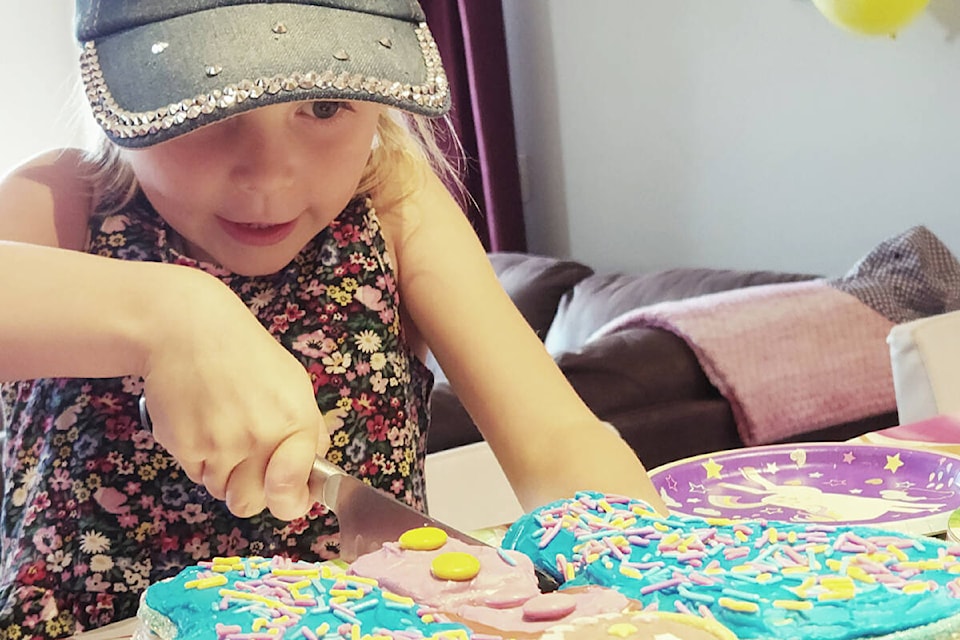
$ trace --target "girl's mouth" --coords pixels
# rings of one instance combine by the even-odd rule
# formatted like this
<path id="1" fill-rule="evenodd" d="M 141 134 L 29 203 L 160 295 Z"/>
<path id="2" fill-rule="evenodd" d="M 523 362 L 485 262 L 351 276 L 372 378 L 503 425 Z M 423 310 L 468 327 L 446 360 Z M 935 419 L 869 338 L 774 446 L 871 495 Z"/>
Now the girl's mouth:
<path id="1" fill-rule="evenodd" d="M 297 220 L 279 224 L 243 223 L 230 221 L 223 218 L 217 218 L 220 225 L 231 238 L 240 243 L 251 246 L 269 246 L 281 242 L 292 232 Z"/>

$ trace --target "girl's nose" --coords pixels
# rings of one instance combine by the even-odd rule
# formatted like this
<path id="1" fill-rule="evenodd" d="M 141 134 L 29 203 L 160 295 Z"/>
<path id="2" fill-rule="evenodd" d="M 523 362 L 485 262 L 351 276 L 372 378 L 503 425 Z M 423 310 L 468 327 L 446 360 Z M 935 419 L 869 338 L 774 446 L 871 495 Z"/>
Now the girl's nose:
<path id="1" fill-rule="evenodd" d="M 238 187 L 252 193 L 268 194 L 284 190 L 292 185 L 295 179 L 295 152 L 285 120 L 286 115 L 285 104 L 272 107 L 259 108 L 232 118 L 232 135 L 237 136 L 234 147 L 238 156 L 234 160 L 232 175 Z"/>

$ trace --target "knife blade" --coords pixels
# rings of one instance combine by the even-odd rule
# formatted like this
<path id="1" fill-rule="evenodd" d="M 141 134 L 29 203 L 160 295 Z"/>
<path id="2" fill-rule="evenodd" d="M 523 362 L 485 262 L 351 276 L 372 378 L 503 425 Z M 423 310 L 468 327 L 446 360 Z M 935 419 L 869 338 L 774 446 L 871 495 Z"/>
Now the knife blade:
<path id="1" fill-rule="evenodd" d="M 490 546 L 474 537 L 436 520 L 397 500 L 385 492 L 365 483 L 318 455 L 314 462 L 309 481 L 311 496 L 336 514 L 340 528 L 340 559 L 350 563 L 359 556 L 379 549 L 383 543 L 395 541 L 407 530 L 424 526 L 436 527 L 445 531 L 449 537 L 477 546 Z"/>
<path id="2" fill-rule="evenodd" d="M 471 545 L 495 548 L 490 545 L 412 508 L 380 490 L 347 473 L 321 456 L 317 456 L 314 462 L 309 481 L 311 496 L 336 514 L 340 528 L 340 558 L 349 563 L 361 555 L 380 549 L 383 543 L 396 541 L 407 530 L 425 526 L 435 527 L 443 530 L 450 537 Z M 557 590 L 558 583 L 551 575 L 535 569 L 541 592 Z"/>

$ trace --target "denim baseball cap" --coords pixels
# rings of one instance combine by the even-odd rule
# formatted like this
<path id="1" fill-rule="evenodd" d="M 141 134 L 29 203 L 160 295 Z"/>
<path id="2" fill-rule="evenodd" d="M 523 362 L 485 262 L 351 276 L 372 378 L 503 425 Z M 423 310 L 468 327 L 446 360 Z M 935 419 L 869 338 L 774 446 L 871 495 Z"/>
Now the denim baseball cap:
<path id="1" fill-rule="evenodd" d="M 417 0 L 108 0 L 76 0 L 76 37 L 81 46 L 81 74 L 95 119 L 113 141 L 124 147 L 145 147 L 182 135 L 205 125 L 265 105 L 300 100 L 355 100 L 375 102 L 431 117 L 445 114 L 451 103 L 442 61 Z"/>

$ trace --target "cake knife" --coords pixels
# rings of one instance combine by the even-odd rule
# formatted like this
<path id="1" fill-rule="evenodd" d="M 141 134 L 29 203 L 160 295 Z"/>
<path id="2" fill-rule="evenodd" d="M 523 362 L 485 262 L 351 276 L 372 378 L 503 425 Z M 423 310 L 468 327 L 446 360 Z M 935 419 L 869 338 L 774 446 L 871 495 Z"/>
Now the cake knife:
<path id="1" fill-rule="evenodd" d="M 379 549 L 384 542 L 397 540 L 401 534 L 410 529 L 425 526 L 431 526 L 444 530 L 448 536 L 472 545 L 489 545 L 452 527 L 437 521 L 405 504 L 396 500 L 388 494 L 365 483 L 318 455 L 315 460 L 308 480 L 311 499 L 319 502 L 336 514 L 340 525 L 340 558 L 350 563 L 360 555 Z M 151 431 L 153 427 L 147 408 L 145 394 L 140 394 L 139 409 L 142 424 Z"/>
<path id="2" fill-rule="evenodd" d="M 397 500 L 385 492 L 365 483 L 318 455 L 314 461 L 308 482 L 312 499 L 322 504 L 337 515 L 340 529 L 340 558 L 349 564 L 359 556 L 379 549 L 384 542 L 396 541 L 406 530 L 424 526 L 431 526 L 444 530 L 448 536 L 471 545 L 492 547 L 482 541 L 428 516 Z M 545 593 L 558 589 L 559 583 L 551 576 L 537 567 L 535 571 L 541 591 Z M 147 429 L 152 431 L 152 423 L 147 410 L 145 394 L 139 396 L 139 410 L 142 423 Z"/>

